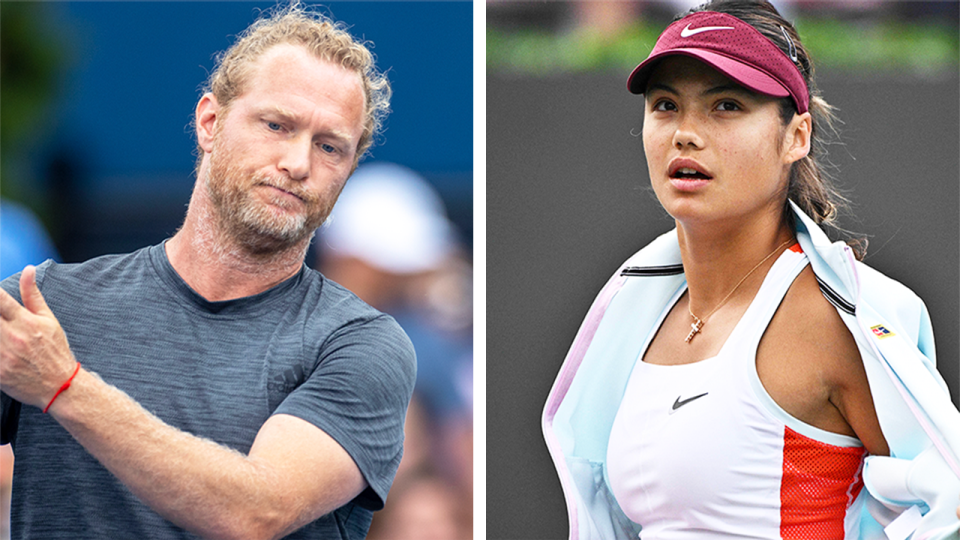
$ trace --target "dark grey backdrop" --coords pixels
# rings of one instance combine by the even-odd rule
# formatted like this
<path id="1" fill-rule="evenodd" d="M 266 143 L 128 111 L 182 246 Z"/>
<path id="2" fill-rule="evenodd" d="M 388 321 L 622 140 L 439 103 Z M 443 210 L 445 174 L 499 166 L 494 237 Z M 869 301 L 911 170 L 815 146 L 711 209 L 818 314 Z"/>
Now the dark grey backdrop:
<path id="1" fill-rule="evenodd" d="M 603 283 L 625 258 L 673 225 L 651 192 L 640 137 L 643 99 L 625 91 L 625 73 L 532 78 L 487 74 L 487 538 L 492 539 L 565 539 L 568 525 L 562 495 L 541 435 L 540 418 L 543 402 L 584 314 Z M 956 403 L 960 378 L 958 360 L 960 236 L 960 119 L 960 76 L 956 73 L 923 76 L 910 73 L 859 75 L 822 72 L 819 83 L 827 101 L 839 108 L 844 145 L 830 148 L 839 183 L 854 201 L 856 220 L 845 220 L 845 227 L 871 236 L 866 262 L 910 287 L 927 302 L 933 320 L 940 366 Z"/>

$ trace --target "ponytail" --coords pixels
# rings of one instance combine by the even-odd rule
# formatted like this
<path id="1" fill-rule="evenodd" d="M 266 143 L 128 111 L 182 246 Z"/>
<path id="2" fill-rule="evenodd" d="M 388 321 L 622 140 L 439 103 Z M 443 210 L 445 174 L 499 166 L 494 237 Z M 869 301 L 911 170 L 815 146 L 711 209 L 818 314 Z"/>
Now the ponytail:
<path id="1" fill-rule="evenodd" d="M 751 25 L 781 49 L 788 56 L 797 56 L 796 64 L 808 87 L 810 94 L 809 111 L 812 117 L 811 147 L 809 154 L 792 165 L 786 198 L 793 201 L 818 224 L 832 229 L 840 235 L 849 237 L 850 233 L 839 226 L 837 220 L 839 212 L 848 208 L 849 201 L 834 185 L 828 171 L 827 146 L 838 135 L 836 126 L 839 121 L 835 113 L 835 109 L 822 98 L 816 85 L 812 61 L 793 25 L 779 14 L 767 0 L 714 0 L 691 10 L 677 18 L 701 11 L 712 11 L 729 14 Z M 780 100 L 780 113 L 783 124 L 787 125 L 797 112 L 796 106 L 790 97 Z M 866 252 L 867 242 L 865 238 L 851 238 L 846 241 L 853 249 L 857 259 L 862 260 Z"/>

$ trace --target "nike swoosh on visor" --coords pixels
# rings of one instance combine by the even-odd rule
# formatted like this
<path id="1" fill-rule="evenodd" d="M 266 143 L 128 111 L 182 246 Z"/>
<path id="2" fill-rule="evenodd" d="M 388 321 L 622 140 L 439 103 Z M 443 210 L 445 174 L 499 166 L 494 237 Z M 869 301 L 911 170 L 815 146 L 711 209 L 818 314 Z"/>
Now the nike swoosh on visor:
<path id="1" fill-rule="evenodd" d="M 681 30 L 680 36 L 684 38 L 689 37 L 696 34 L 707 31 L 729 29 L 735 29 L 732 27 L 712 26 L 696 28 L 697 29 L 690 29 L 689 23 L 686 27 Z"/>

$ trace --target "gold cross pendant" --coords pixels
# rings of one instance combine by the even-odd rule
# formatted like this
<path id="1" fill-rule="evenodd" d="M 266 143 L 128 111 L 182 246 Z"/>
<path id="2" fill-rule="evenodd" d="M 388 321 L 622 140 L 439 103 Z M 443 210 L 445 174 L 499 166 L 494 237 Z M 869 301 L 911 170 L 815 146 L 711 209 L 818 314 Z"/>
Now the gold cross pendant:
<path id="1" fill-rule="evenodd" d="M 704 324 L 702 320 L 695 316 L 693 316 L 695 322 L 691 323 L 691 330 L 685 339 L 685 343 L 689 343 L 697 333 L 699 333 Z"/>

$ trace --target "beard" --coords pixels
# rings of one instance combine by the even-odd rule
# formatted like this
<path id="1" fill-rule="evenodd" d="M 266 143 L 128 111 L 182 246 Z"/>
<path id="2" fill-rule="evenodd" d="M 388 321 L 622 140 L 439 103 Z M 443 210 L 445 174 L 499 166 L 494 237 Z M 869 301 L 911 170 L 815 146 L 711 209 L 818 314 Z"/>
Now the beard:
<path id="1" fill-rule="evenodd" d="M 247 173 L 236 163 L 240 160 L 216 141 L 206 177 L 206 187 L 218 217 L 221 232 L 251 253 L 256 254 L 266 254 L 284 251 L 304 243 L 328 217 L 339 191 L 319 195 L 306 189 L 299 183 L 284 175 L 270 175 L 263 173 Z M 287 195 L 271 190 L 265 198 L 260 186 L 271 186 L 295 195 L 300 201 L 291 200 Z"/>

